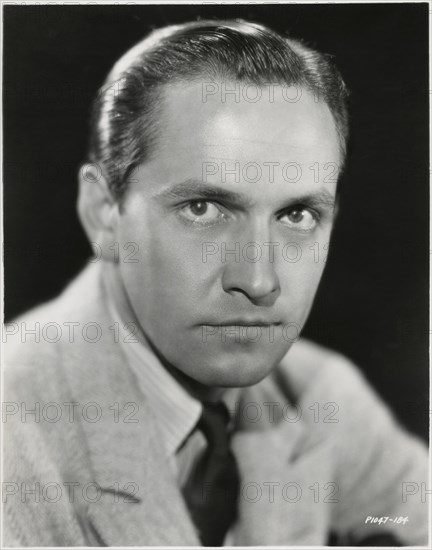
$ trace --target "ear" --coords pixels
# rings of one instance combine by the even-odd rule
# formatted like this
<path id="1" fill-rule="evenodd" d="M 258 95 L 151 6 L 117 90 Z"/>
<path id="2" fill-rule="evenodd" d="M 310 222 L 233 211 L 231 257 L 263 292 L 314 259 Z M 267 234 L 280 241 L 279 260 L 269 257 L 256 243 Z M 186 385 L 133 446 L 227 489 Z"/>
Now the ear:
<path id="1" fill-rule="evenodd" d="M 339 215 L 340 207 L 339 193 L 337 193 L 334 208 L 334 216 L 333 218 L 335 223 Z"/>
<path id="2" fill-rule="evenodd" d="M 113 261 L 112 246 L 116 240 L 116 235 L 119 213 L 119 207 L 111 193 L 106 179 L 99 165 L 95 163 L 87 163 L 80 166 L 79 177 L 79 190 L 77 206 L 78 215 L 89 240 L 95 255 L 109 261 Z"/>

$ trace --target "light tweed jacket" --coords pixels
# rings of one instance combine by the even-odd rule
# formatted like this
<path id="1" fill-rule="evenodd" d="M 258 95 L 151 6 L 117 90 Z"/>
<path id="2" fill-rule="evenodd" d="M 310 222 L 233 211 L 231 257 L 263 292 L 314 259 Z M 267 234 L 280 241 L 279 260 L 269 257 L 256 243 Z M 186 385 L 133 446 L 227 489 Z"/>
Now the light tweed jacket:
<path id="1" fill-rule="evenodd" d="M 157 422 L 124 358 L 106 307 L 100 276 L 102 264 L 94 264 L 86 268 L 57 299 L 30 312 L 7 327 L 3 421 L 4 456 L 3 460 L 4 546 L 117 546 L 200 545 L 159 438 Z M 241 471 L 240 519 L 233 530 L 233 545 L 326 545 L 329 532 L 337 533 L 346 545 L 375 533 L 392 532 L 404 545 L 427 545 L 428 502 L 422 490 L 429 487 L 426 446 L 403 430 L 354 366 L 338 354 L 301 340 L 288 352 L 277 373 L 254 387 L 242 390 L 238 426 L 232 443 Z M 280 383 L 288 386 L 293 401 L 289 407 L 280 391 Z M 39 334 L 23 337 L 23 329 L 39 329 Z M 374 523 L 367 516 L 389 519 Z M 397 523 L 398 517 L 408 517 L 408 522 Z"/>

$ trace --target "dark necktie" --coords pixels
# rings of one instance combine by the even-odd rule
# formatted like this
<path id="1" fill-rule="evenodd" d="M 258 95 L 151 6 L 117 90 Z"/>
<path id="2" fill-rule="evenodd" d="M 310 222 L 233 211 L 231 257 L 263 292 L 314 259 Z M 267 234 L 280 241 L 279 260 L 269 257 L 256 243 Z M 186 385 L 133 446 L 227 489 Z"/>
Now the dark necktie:
<path id="1" fill-rule="evenodd" d="M 237 518 L 237 505 L 240 481 L 236 461 L 230 447 L 230 435 L 228 431 L 229 414 L 225 405 L 220 402 L 216 404 L 210 403 L 203 404 L 203 412 L 196 428 L 202 431 L 207 441 L 207 448 L 199 459 L 183 490 L 183 494 L 189 509 L 193 521 L 198 531 L 203 546 L 221 546 L 228 530 Z"/>

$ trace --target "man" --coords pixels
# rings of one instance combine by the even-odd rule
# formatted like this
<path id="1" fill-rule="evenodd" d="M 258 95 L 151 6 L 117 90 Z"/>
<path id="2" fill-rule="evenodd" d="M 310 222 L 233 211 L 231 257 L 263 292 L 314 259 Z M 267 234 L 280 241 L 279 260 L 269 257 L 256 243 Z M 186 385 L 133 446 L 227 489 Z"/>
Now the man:
<path id="1" fill-rule="evenodd" d="M 325 265 L 310 252 L 313 244 L 322 252 L 329 241 L 337 207 L 337 181 L 344 165 L 348 133 L 345 85 L 329 58 L 262 26 L 241 21 L 202 21 L 157 30 L 117 61 L 94 103 L 89 160 L 80 170 L 79 216 L 96 253 L 94 259 L 57 299 L 39 307 L 6 327 L 8 358 L 6 363 L 4 493 L 5 544 L 31 546 L 283 545 L 370 544 L 427 544 L 427 506 L 418 489 L 427 485 L 427 454 L 424 445 L 397 425 L 389 411 L 350 362 L 336 353 L 299 339 Z M 31 340 L 22 336 L 33 329 Z"/>

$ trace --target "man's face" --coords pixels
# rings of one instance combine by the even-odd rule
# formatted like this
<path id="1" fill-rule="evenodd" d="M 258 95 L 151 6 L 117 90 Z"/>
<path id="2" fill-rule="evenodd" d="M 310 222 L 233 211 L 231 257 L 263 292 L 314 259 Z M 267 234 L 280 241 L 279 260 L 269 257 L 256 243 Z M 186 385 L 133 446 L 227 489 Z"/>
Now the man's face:
<path id="1" fill-rule="evenodd" d="M 283 95 L 281 88 L 262 88 L 262 99 L 253 103 L 233 95 L 204 95 L 202 83 L 171 86 L 165 93 L 160 127 L 162 135 L 153 158 L 142 164 L 133 175 L 125 200 L 116 235 L 123 253 L 119 265 L 119 275 L 137 319 L 145 335 L 169 363 L 196 381 L 209 386 L 236 387 L 254 384 L 264 378 L 286 353 L 303 326 L 310 310 L 322 273 L 333 221 L 337 171 L 341 161 L 337 133 L 328 107 L 303 89 L 297 101 L 293 101 L 293 93 Z M 130 242 L 138 244 L 137 263 L 129 261 L 132 248 L 123 245 Z"/>

